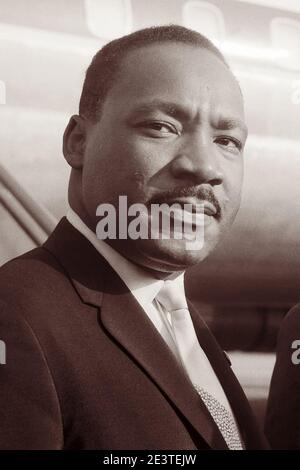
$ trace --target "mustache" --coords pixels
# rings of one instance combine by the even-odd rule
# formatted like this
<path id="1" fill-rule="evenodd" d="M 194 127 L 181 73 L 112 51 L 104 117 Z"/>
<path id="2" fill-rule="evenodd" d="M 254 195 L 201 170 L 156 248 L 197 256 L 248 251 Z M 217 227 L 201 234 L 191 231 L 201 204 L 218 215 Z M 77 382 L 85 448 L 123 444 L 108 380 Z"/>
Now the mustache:
<path id="1" fill-rule="evenodd" d="M 215 218 L 219 220 L 221 218 L 222 212 L 221 206 L 218 200 L 213 191 L 212 187 L 208 186 L 201 186 L 195 187 L 187 187 L 177 188 L 171 189 L 155 195 L 147 202 L 147 206 L 154 204 L 158 204 L 167 203 L 183 197 L 189 198 L 193 198 L 197 199 L 202 203 L 206 201 L 210 203 L 215 207 L 216 211 Z"/>

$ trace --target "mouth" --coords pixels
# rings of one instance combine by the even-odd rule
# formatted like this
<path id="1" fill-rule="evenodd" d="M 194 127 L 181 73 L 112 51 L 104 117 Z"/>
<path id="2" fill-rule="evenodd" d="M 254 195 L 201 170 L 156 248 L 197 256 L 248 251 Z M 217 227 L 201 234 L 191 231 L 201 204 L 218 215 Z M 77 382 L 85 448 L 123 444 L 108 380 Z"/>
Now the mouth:
<path id="1" fill-rule="evenodd" d="M 198 215 L 206 215 L 212 217 L 216 217 L 218 213 L 217 208 L 210 202 L 206 200 L 201 200 L 194 198 L 187 198 L 181 197 L 183 198 L 178 198 L 173 200 L 169 200 L 158 203 L 161 204 L 167 204 L 169 207 L 175 204 L 180 207 L 182 211 L 190 212 L 190 213 Z"/>
<path id="2" fill-rule="evenodd" d="M 193 197 L 178 197 L 175 199 L 171 199 L 161 198 L 161 200 L 156 199 L 155 203 L 153 199 L 150 205 L 151 221 L 155 227 L 159 227 L 160 232 L 163 237 L 185 240 L 202 240 L 204 236 L 204 229 L 210 225 L 215 219 L 217 216 L 218 210 L 211 202 Z M 156 218 L 157 214 L 154 210 L 154 204 L 158 206 L 160 217 L 158 222 Z M 156 214 L 153 218 L 152 214 Z"/>

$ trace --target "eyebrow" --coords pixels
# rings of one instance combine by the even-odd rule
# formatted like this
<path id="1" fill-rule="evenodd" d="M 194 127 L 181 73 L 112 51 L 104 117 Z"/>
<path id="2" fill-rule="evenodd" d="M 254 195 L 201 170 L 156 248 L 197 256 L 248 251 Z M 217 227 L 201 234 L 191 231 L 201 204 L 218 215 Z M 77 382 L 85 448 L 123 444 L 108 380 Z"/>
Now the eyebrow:
<path id="1" fill-rule="evenodd" d="M 182 106 L 178 105 L 178 103 L 171 102 L 167 101 L 157 100 L 152 100 L 152 101 L 140 105 L 131 112 L 131 117 L 138 117 L 139 115 L 157 110 L 159 110 L 176 118 L 184 120 L 188 120 L 191 119 L 191 113 L 186 109 Z"/>
<path id="2" fill-rule="evenodd" d="M 217 123 L 213 125 L 214 128 L 218 130 L 232 130 L 238 128 L 247 136 L 248 132 L 248 129 L 246 125 L 242 120 L 233 118 L 220 118 Z"/>
<path id="3" fill-rule="evenodd" d="M 135 108 L 130 115 L 130 118 L 136 118 L 143 114 L 159 110 L 180 120 L 187 121 L 191 120 L 191 112 L 186 108 L 178 103 L 160 100 L 152 100 L 152 101 L 142 104 Z M 247 136 L 248 132 L 248 129 L 245 123 L 241 119 L 221 117 L 213 127 L 218 130 L 232 130 L 238 128 Z"/>

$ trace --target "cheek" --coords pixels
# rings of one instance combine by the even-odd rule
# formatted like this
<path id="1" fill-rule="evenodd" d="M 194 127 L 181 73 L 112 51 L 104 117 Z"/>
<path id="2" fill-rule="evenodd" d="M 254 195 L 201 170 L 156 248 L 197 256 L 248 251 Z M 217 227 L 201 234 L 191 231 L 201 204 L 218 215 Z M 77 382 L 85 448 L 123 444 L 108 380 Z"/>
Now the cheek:
<path id="1" fill-rule="evenodd" d="M 147 190 L 153 171 L 153 154 L 135 145 L 118 145 L 108 146 L 106 145 L 99 149 L 98 153 L 88 157 L 83 172 L 83 181 L 85 197 L 91 206 L 96 207 L 102 202 L 118 203 L 118 197 L 124 195 L 128 196 L 128 203 L 141 202 L 147 199 Z"/>
<path id="2" fill-rule="evenodd" d="M 142 202 L 147 200 L 149 196 L 150 188 L 164 166 L 167 165 L 171 157 L 169 146 L 163 145 L 160 141 L 154 142 L 138 136 L 123 132 L 114 139 L 109 140 L 99 136 L 87 149 L 87 153 L 84 168 L 84 178 L 85 184 L 90 186 L 89 191 L 90 197 L 99 202 L 100 198 L 106 201 L 116 200 L 119 195 L 128 195 L 128 201 L 137 202 Z"/>
<path id="3" fill-rule="evenodd" d="M 144 198 L 148 199 L 148 194 L 154 182 L 157 182 L 157 178 L 164 166 L 168 164 L 168 152 L 162 150 L 162 146 L 157 143 L 150 143 L 142 139 L 133 139 L 127 143 L 123 159 L 120 164 L 121 172 L 120 170 L 121 179 L 127 179 L 126 185 L 131 187 L 131 193 L 136 201 L 138 196 L 142 202 Z"/>
<path id="4" fill-rule="evenodd" d="M 149 143 L 137 138 L 122 136 L 122 139 L 111 144 L 104 145 L 101 149 L 101 157 L 104 157 L 107 165 L 113 173 L 120 171 L 120 176 L 124 178 L 137 172 L 146 178 L 152 174 L 156 164 L 159 160 L 157 159 L 158 154 Z"/>
<path id="5" fill-rule="evenodd" d="M 127 142 L 126 151 L 127 156 L 130 163 L 134 168 L 138 169 L 146 175 L 151 176 L 156 173 L 161 169 L 164 164 L 164 159 L 167 164 L 168 158 L 168 153 L 166 146 L 162 145 L 159 141 L 150 141 L 145 138 L 137 137 L 138 138 L 133 138 Z"/>
<path id="6" fill-rule="evenodd" d="M 224 185 L 229 193 L 239 193 L 241 190 L 243 179 L 243 161 L 241 160 L 235 160 L 237 161 L 232 161 L 228 163 L 229 164 L 224 167 Z"/>
<path id="7" fill-rule="evenodd" d="M 237 162 L 237 164 L 228 166 L 228 167 L 224 173 L 223 189 L 224 191 L 224 202 L 227 207 L 233 211 L 236 211 L 239 207 L 241 198 L 241 194 L 243 181 L 243 165 L 241 162 Z"/>

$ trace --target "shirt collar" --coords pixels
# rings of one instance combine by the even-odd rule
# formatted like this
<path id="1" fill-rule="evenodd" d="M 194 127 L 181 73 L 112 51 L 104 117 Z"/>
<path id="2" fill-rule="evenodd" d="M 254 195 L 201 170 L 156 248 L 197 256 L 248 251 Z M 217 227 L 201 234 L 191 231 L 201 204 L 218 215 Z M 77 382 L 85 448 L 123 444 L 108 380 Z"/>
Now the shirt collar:
<path id="1" fill-rule="evenodd" d="M 145 305 L 152 303 L 155 298 L 162 287 L 164 282 L 163 280 L 159 280 L 144 270 L 127 259 L 103 240 L 97 239 L 96 235 L 82 220 L 70 207 L 66 216 L 71 225 L 83 235 L 106 260 L 117 273 L 140 304 Z M 171 283 L 175 282 L 176 288 L 184 290 L 184 272 L 174 276 Z"/>

